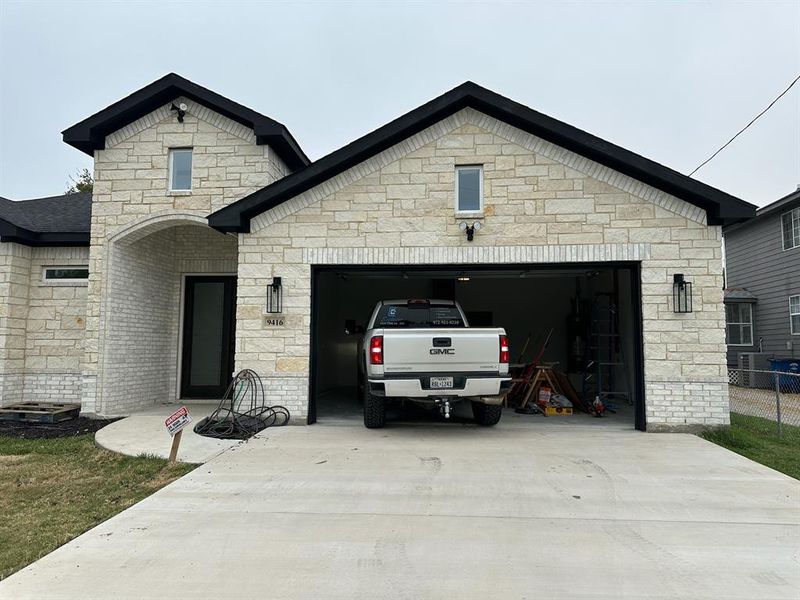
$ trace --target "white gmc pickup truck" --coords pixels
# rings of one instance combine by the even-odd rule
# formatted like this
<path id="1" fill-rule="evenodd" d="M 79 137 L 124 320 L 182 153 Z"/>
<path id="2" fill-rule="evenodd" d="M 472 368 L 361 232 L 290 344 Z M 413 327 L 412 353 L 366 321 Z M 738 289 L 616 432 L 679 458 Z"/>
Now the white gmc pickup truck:
<path id="1" fill-rule="evenodd" d="M 392 300 L 379 302 L 373 312 L 362 341 L 359 356 L 359 380 L 362 386 L 365 426 L 369 428 L 383 428 L 386 418 L 386 402 L 393 400 L 408 400 L 436 405 L 445 418 L 449 418 L 452 403 L 462 400 L 471 400 L 473 416 L 478 423 L 485 426 L 495 425 L 500 419 L 502 397 L 510 388 L 508 339 L 503 328 L 470 328 L 460 306 L 455 301 L 437 300 Z"/>

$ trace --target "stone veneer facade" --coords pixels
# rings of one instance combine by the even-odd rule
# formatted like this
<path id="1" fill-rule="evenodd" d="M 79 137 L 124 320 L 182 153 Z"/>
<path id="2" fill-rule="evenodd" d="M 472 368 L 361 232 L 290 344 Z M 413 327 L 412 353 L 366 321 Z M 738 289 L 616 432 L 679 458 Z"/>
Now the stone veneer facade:
<path id="1" fill-rule="evenodd" d="M 283 390 L 280 399 L 300 422 L 307 415 L 309 371 L 311 264 L 438 264 L 636 261 L 641 263 L 646 418 L 648 430 L 720 425 L 729 422 L 722 294 L 721 227 L 707 225 L 704 210 L 476 111 L 465 109 L 324 183 L 253 219 L 250 234 L 239 234 L 236 368 L 252 368 L 270 380 L 269 388 Z M 483 164 L 484 173 L 485 226 L 467 243 L 454 212 L 454 166 Z M 278 329 L 264 325 L 264 289 L 274 275 L 283 277 L 286 327 Z M 672 308 L 672 274 L 683 272 L 694 286 L 694 313 L 677 315 Z"/>
<path id="2" fill-rule="evenodd" d="M 186 98 L 175 99 L 189 106 L 183 123 L 178 123 L 169 103 L 106 137 L 105 149 L 95 151 L 91 235 L 90 270 L 86 322 L 86 349 L 83 373 L 83 412 L 115 416 L 129 413 L 133 408 L 176 398 L 178 337 L 180 308 L 180 281 L 183 273 L 236 273 L 236 237 L 225 236 L 207 228 L 206 215 L 288 174 L 287 167 L 269 146 L 257 145 L 253 131 Z M 169 192 L 168 165 L 169 148 L 193 148 L 192 192 Z"/>
<path id="3" fill-rule="evenodd" d="M 43 268 L 50 266 L 87 265 L 89 249 L 84 247 L 29 247 L 14 243 L 1 243 L 0 248 L 0 296 L 7 300 L 0 308 L 0 372 L 0 404 L 4 405 L 24 401 L 51 402 L 81 402 L 81 369 L 84 353 L 84 334 L 86 306 L 86 283 L 47 281 L 43 280 Z"/>
<path id="4" fill-rule="evenodd" d="M 704 212 L 697 207 L 471 109 L 465 109 L 252 220 L 250 234 L 222 235 L 207 227 L 206 215 L 288 174 L 287 168 L 269 147 L 257 145 L 252 131 L 186 99 L 189 109 L 184 123 L 178 123 L 167 105 L 107 137 L 106 148 L 95 152 L 95 177 L 90 248 L 30 248 L 11 243 L 0 244 L 0 292 L 10 300 L 0 308 L 0 390 L 3 402 L 25 399 L 81 399 L 85 414 L 124 415 L 141 406 L 177 398 L 182 276 L 188 273 L 237 273 L 236 369 L 252 368 L 264 377 L 272 402 L 288 406 L 295 422 L 305 422 L 308 410 L 311 316 L 311 266 L 330 264 L 529 264 L 628 261 L 641 263 L 646 418 L 649 430 L 721 425 L 728 422 L 720 227 L 707 225 Z M 454 210 L 454 166 L 461 164 L 483 164 L 485 211 L 473 243 L 467 243 Z M 168 150 L 172 147 L 193 147 L 192 193 L 168 192 Z M 45 263 L 78 264 L 89 261 L 89 286 L 42 286 L 41 267 Z M 283 277 L 285 326 L 277 328 L 265 325 L 265 288 L 273 276 Z M 694 285 L 694 313 L 675 314 L 671 305 L 672 273 L 684 272 Z"/>

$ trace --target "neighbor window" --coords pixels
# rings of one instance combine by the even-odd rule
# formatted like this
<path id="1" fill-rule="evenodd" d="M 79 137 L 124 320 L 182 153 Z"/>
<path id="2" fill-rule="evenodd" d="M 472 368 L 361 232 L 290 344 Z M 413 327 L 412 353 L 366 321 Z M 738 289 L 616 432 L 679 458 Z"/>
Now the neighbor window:
<path id="1" fill-rule="evenodd" d="M 800 207 L 782 215 L 783 249 L 787 250 L 800 247 Z"/>
<path id="2" fill-rule="evenodd" d="M 793 335 L 800 335 L 800 295 L 789 296 L 790 329 L 791 333 Z"/>
<path id="3" fill-rule="evenodd" d="M 481 166 L 458 166 L 456 169 L 455 185 L 456 191 L 456 211 L 459 213 L 481 213 L 483 210 L 483 185 L 482 181 L 483 169 Z"/>
<path id="4" fill-rule="evenodd" d="M 43 279 L 48 282 L 63 282 L 65 283 L 83 281 L 88 280 L 89 272 L 88 266 L 78 265 L 76 266 L 52 266 L 44 267 Z"/>
<path id="5" fill-rule="evenodd" d="M 170 191 L 190 191 L 192 183 L 192 149 L 172 149 L 170 152 L 170 159 L 169 163 L 170 171 Z"/>
<path id="6" fill-rule="evenodd" d="M 753 346 L 753 333 L 752 329 L 753 323 L 752 306 L 748 303 L 726 304 L 727 344 L 735 346 Z"/>

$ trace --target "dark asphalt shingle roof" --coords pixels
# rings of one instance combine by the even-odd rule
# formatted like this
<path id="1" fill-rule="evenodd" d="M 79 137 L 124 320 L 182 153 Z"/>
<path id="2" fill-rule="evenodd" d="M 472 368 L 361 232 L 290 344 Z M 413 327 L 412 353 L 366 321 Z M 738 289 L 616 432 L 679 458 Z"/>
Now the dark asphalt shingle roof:
<path id="1" fill-rule="evenodd" d="M 25 200 L 15 201 L 0 197 L 0 237 L 4 241 L 15 241 L 33 245 L 64 244 L 71 242 L 78 244 L 88 243 L 91 220 L 91 207 L 92 195 L 88 192 Z"/>

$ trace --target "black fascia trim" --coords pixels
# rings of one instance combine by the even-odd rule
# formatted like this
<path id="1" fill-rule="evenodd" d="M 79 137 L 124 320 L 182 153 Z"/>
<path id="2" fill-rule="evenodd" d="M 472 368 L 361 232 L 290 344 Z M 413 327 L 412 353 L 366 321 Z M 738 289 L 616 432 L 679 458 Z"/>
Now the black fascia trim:
<path id="1" fill-rule="evenodd" d="M 709 225 L 718 225 L 737 220 L 751 218 L 755 213 L 755 206 L 643 157 L 470 82 L 466 82 L 454 89 L 322 158 L 300 171 L 290 175 L 210 215 L 209 224 L 220 231 L 249 232 L 249 219 L 323 182 L 464 108 L 470 107 L 662 190 L 706 210 Z"/>
<path id="2" fill-rule="evenodd" d="M 95 150 L 104 149 L 106 136 L 180 96 L 184 96 L 201 104 L 216 112 L 252 129 L 258 144 L 270 144 L 290 169 L 297 170 L 309 165 L 310 161 L 286 127 L 280 123 L 188 80 L 174 73 L 170 73 L 78 123 L 61 132 L 64 142 L 91 156 Z"/>
<path id="3" fill-rule="evenodd" d="M 13 242 L 28 246 L 90 246 L 90 237 L 88 232 L 33 232 L 29 230 L 15 225 L 3 219 L 0 219 L 0 242 Z"/>

